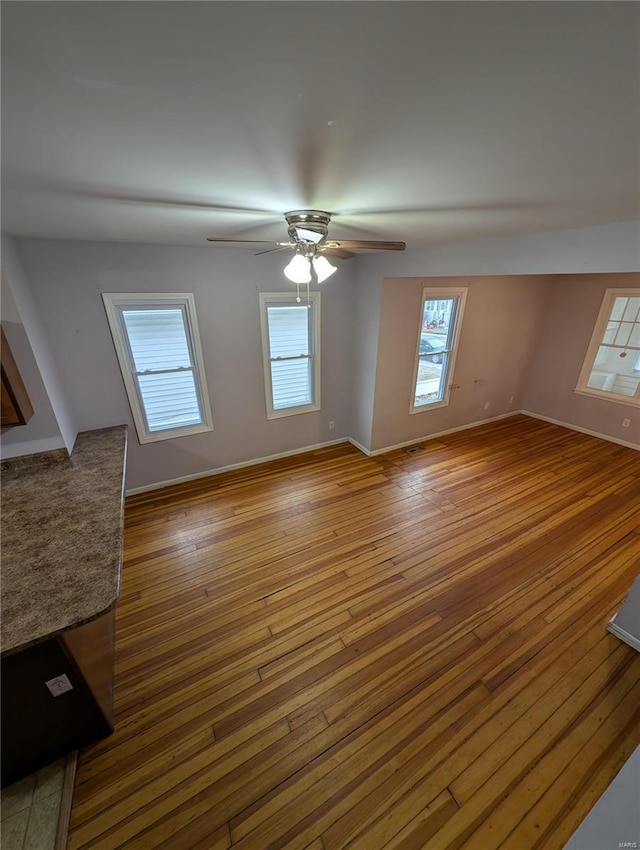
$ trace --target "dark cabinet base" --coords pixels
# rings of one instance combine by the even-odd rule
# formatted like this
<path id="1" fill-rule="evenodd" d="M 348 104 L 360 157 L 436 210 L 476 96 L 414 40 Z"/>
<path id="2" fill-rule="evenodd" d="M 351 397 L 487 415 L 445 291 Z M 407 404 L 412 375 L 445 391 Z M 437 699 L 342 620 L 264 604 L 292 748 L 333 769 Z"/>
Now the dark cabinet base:
<path id="1" fill-rule="evenodd" d="M 1 733 L 2 737 L 1 770 L 2 788 L 74 750 L 111 734 L 113 727 L 100 707 L 83 673 L 62 640 L 54 638 L 3 658 L 1 668 Z M 45 683 L 62 675 L 67 675 L 72 689 L 53 697 Z"/>

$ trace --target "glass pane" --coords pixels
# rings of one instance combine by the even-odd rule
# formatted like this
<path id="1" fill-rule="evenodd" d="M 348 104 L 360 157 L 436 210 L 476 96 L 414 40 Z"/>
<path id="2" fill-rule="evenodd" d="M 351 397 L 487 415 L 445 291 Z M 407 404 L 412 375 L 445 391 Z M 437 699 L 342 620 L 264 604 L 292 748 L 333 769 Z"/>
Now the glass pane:
<path id="1" fill-rule="evenodd" d="M 144 409 L 147 417 L 150 432 L 202 423 L 193 371 L 143 375 L 139 376 L 138 381 Z"/>
<path id="2" fill-rule="evenodd" d="M 183 310 L 178 307 L 161 307 L 150 309 L 123 308 L 122 313 L 127 333 L 136 371 L 141 372 L 149 370 L 171 369 L 181 367 L 192 367 L 192 363 L 187 338 Z"/>
<path id="3" fill-rule="evenodd" d="M 617 333 L 615 339 L 615 344 L 619 346 L 624 346 L 628 344 L 629 337 L 633 326 L 630 322 L 621 322 Z"/>
<path id="4" fill-rule="evenodd" d="M 638 315 L 640 308 L 640 298 L 636 297 L 628 298 L 628 303 L 623 315 L 623 320 L 632 322 L 638 320 Z"/>
<path id="5" fill-rule="evenodd" d="M 422 332 L 427 332 L 437 335 L 444 339 L 447 343 L 446 348 L 450 347 L 448 344 L 451 327 L 451 321 L 456 298 L 437 301 L 426 301 L 424 305 L 422 321 Z"/>
<path id="6" fill-rule="evenodd" d="M 307 405 L 313 403 L 312 363 L 311 357 L 298 360 L 288 360 L 271 362 L 271 376 L 273 405 L 274 411 L 292 407 Z"/>
<path id="7" fill-rule="evenodd" d="M 638 391 L 638 388 L 640 384 L 640 377 L 627 376 L 619 375 L 614 382 L 613 391 L 618 394 L 631 397 L 635 396 Z"/>
<path id="8" fill-rule="evenodd" d="M 605 343 L 612 343 L 615 341 L 615 337 L 619 327 L 619 322 L 608 322 L 602 341 Z"/>
<path id="9" fill-rule="evenodd" d="M 620 354 L 620 349 L 603 345 L 599 347 L 594 360 L 594 368 L 606 371 L 613 372 L 619 371 L 622 361 L 619 356 Z"/>
<path id="10" fill-rule="evenodd" d="M 306 355 L 310 354 L 309 327 L 309 322 L 311 310 L 305 305 L 299 306 L 267 306 L 270 358 L 290 356 Z"/>
<path id="11" fill-rule="evenodd" d="M 434 362 L 431 356 L 420 355 L 418 365 L 418 373 L 414 401 L 414 406 L 422 406 L 442 400 L 444 396 L 446 369 L 448 355 L 444 353 L 438 363 Z"/>
<path id="12" fill-rule="evenodd" d="M 610 317 L 611 320 L 621 320 L 628 302 L 628 298 L 624 297 L 615 297 Z"/>
<path id="13" fill-rule="evenodd" d="M 640 323 L 635 323 L 629 339 L 628 345 L 635 347 L 640 348 Z"/>
<path id="14" fill-rule="evenodd" d="M 611 391 L 616 376 L 612 373 L 607 373 L 594 368 L 591 373 L 587 382 L 587 386 L 591 388 L 603 391 Z"/>

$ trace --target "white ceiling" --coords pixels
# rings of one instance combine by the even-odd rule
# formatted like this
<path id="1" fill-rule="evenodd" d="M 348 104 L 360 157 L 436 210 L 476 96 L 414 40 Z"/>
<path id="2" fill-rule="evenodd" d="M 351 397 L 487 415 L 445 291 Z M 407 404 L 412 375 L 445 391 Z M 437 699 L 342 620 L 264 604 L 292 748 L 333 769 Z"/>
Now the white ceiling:
<path id="1" fill-rule="evenodd" d="M 632 2 L 230 2 L 10 2 L 2 2 L 3 229 L 19 235 L 204 245 L 206 236 L 281 239 L 287 234 L 282 212 L 312 207 L 333 212 L 332 237 L 405 239 L 410 246 L 483 236 L 584 226 L 639 218 L 640 3 Z"/>

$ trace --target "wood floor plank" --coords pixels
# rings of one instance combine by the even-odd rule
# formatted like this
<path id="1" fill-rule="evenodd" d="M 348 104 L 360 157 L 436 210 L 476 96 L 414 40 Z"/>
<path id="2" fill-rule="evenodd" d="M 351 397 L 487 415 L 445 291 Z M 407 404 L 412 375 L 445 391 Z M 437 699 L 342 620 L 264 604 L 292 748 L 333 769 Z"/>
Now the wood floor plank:
<path id="1" fill-rule="evenodd" d="M 559 850 L 638 742 L 640 657 L 605 630 L 640 565 L 640 452 L 522 415 L 498 421 L 370 458 L 343 444 L 130 497 L 126 500 L 123 593 L 117 609 L 116 732 L 80 754 L 69 838 L 69 850 L 277 850 L 448 850 L 477 847 L 487 850 Z"/>

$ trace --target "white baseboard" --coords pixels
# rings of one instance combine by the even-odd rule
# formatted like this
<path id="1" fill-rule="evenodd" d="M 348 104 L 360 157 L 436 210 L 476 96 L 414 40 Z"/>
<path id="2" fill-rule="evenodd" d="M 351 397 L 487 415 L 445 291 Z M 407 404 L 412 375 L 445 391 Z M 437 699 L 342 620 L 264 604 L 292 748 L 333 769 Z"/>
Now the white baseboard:
<path id="1" fill-rule="evenodd" d="M 592 436 L 640 451 L 640 445 L 638 444 L 588 429 L 569 423 L 526 410 L 520 410 L 522 414 L 582 433 Z"/>
<path id="2" fill-rule="evenodd" d="M 429 434 L 400 443 L 369 451 L 359 445 L 349 438 L 354 445 L 370 457 L 393 451 L 402 448 L 422 443 L 428 440 L 436 439 L 442 436 L 478 427 L 485 424 L 503 419 L 508 418 L 523 412 L 524 411 L 509 411 L 509 412 L 477 421 L 464 425 Z"/>
<path id="3" fill-rule="evenodd" d="M 275 454 L 208 470 L 135 488 L 127 489 L 124 495 L 128 496 L 150 491 L 220 474 L 231 471 L 301 454 L 336 445 L 347 443 L 350 440 L 346 437 Z"/>
<path id="4" fill-rule="evenodd" d="M 371 452 L 353 438 L 349 437 L 348 440 L 352 445 L 364 454 L 369 457 L 371 456 Z"/>
<path id="5" fill-rule="evenodd" d="M 607 631 L 614 635 L 640 653 L 640 639 L 623 629 L 615 623 L 615 617 L 607 624 Z"/>
<path id="6" fill-rule="evenodd" d="M 429 434 L 396 444 L 370 451 L 350 436 L 309 446 L 200 472 L 126 490 L 127 496 L 150 491 L 251 466 L 348 442 L 368 457 L 372 457 L 454 433 L 466 430 L 521 414 L 622 445 L 640 451 L 639 445 L 629 442 L 525 410 L 516 410 L 460 426 Z"/>
<path id="7" fill-rule="evenodd" d="M 55 437 L 44 439 L 6 445 L 2 445 L 0 453 L 3 459 L 7 459 L 16 457 L 36 454 L 66 448 L 64 441 L 62 437 Z"/>

